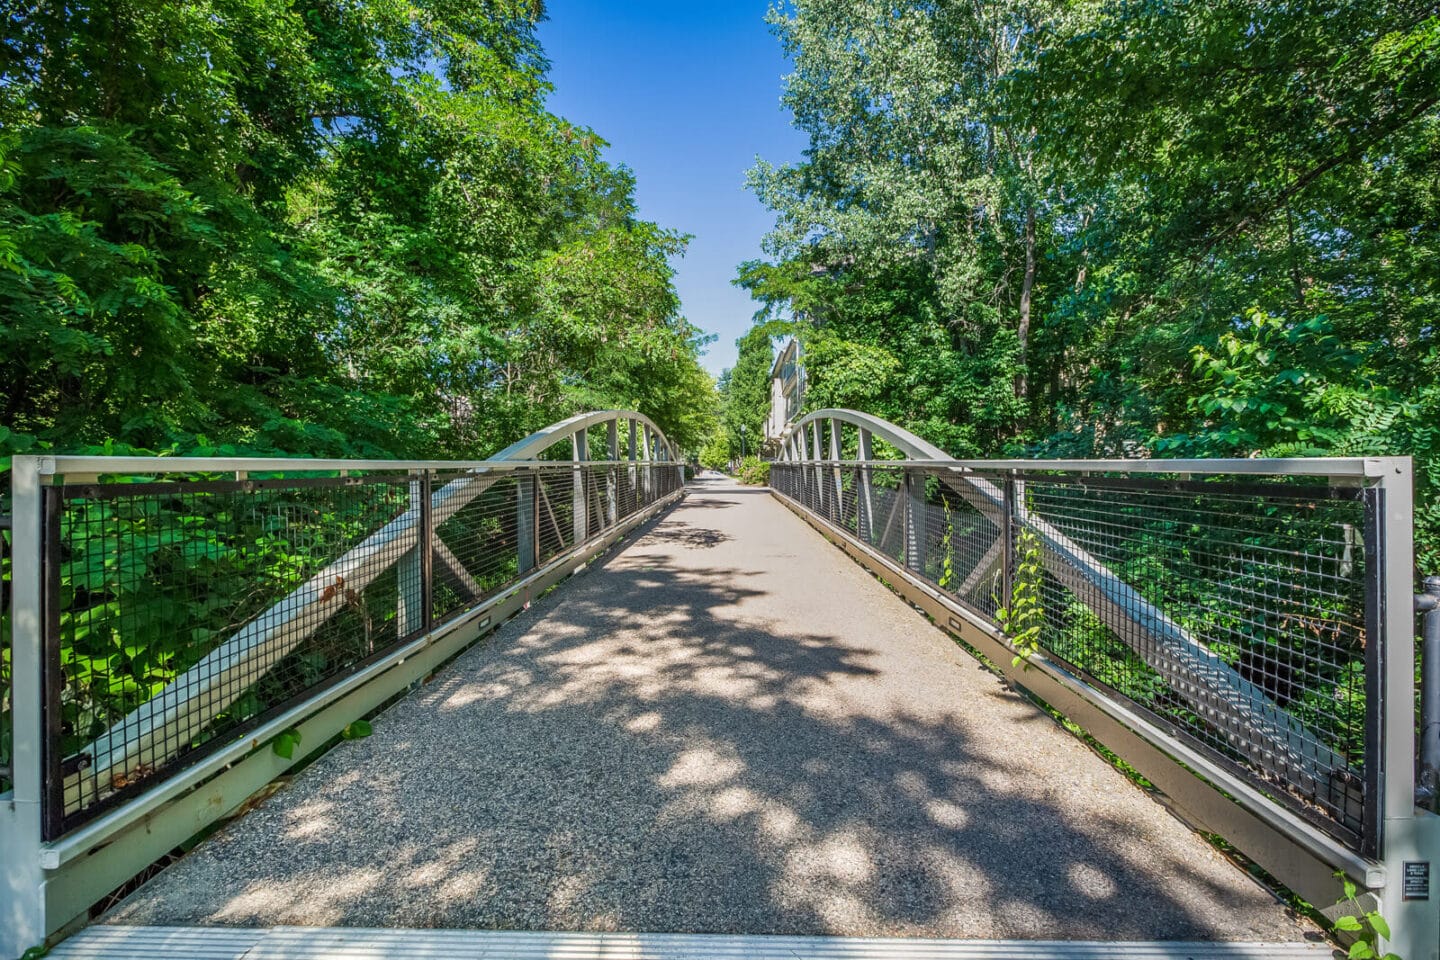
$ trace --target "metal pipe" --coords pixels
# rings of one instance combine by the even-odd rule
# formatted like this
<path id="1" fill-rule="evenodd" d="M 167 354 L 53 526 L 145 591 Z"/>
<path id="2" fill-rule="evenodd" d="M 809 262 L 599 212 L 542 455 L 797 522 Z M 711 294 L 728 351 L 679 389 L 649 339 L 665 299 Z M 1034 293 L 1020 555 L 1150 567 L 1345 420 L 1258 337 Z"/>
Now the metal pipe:
<path id="1" fill-rule="evenodd" d="M 1418 744 L 1419 764 L 1416 788 L 1416 803 L 1435 812 L 1440 812 L 1440 576 L 1429 576 L 1424 581 L 1424 592 L 1416 596 L 1415 609 L 1424 613 L 1421 653 L 1421 692 L 1419 740 Z"/>

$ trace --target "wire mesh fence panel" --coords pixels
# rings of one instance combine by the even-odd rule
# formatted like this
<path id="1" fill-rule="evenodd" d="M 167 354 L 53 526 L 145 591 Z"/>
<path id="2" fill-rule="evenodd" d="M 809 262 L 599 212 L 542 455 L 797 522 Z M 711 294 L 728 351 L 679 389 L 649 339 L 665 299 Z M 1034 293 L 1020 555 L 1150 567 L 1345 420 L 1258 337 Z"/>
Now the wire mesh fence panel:
<path id="1" fill-rule="evenodd" d="M 1365 506 L 1357 490 L 1286 483 L 1258 484 L 1073 481 L 1034 477 L 1023 479 L 1017 551 L 1022 556 L 1052 554 L 1038 585 L 1041 646 L 1093 680 L 1143 706 L 1262 785 L 1283 802 L 1345 839 L 1360 841 L 1366 829 L 1367 699 Z M 1098 603 L 1053 556 L 1077 546 L 1132 592 Z M 1213 662 L 1196 661 L 1193 651 L 1203 651 Z"/>
<path id="2" fill-rule="evenodd" d="M 838 484 L 836 525 L 852 535 L 858 535 L 859 521 L 859 503 L 860 479 L 857 472 L 850 468 L 834 468 Z"/>
<path id="3" fill-rule="evenodd" d="M 520 468 L 223 481 L 203 479 L 58 485 L 47 488 L 45 506 L 46 565 L 46 839 L 53 839 L 161 781 L 357 671 L 438 623 L 462 615 L 681 486 L 675 465 L 545 462 Z"/>
<path id="4" fill-rule="evenodd" d="M 618 468 L 617 477 L 619 488 L 619 502 L 622 517 L 627 518 L 639 510 L 641 506 L 639 495 L 639 479 L 636 466 L 632 464 L 626 464 Z"/>
<path id="5" fill-rule="evenodd" d="M 771 483 L 778 491 L 946 593 L 1009 637 L 1021 637 L 1089 681 L 1121 697 L 1311 822 L 1365 854 L 1376 850 L 1378 831 L 1374 757 L 1378 756 L 1378 666 L 1372 644 L 1375 587 L 1366 576 L 1379 562 L 1367 552 L 1366 530 L 1374 515 L 1361 489 L 1293 477 L 1266 480 L 1099 477 L 1059 473 L 982 473 L 888 463 L 849 463 L 837 490 L 828 462 L 775 463 Z"/>
<path id="6" fill-rule="evenodd" d="M 560 471 L 548 471 L 537 476 L 538 563 L 543 564 L 576 545 L 575 532 L 575 476 L 570 468 Z"/>
<path id="7" fill-rule="evenodd" d="M 993 622 L 1002 600 L 1005 553 L 1004 531 L 996 510 L 989 516 L 936 475 L 926 478 L 924 515 L 925 559 L 924 577 L 988 620 Z"/>
<path id="8" fill-rule="evenodd" d="M 875 535 L 870 544 L 901 565 L 905 563 L 904 471 L 893 469 L 876 469 L 872 474 L 872 492 L 875 499 Z"/>
<path id="9" fill-rule="evenodd" d="M 587 522 L 588 526 L 586 540 L 598 536 L 609 526 L 608 484 L 609 476 L 609 466 L 597 465 L 587 468 L 585 478 L 587 493 Z"/>
<path id="10" fill-rule="evenodd" d="M 526 571 L 534 567 L 534 483 L 530 477 L 511 474 L 491 478 L 485 490 L 434 527 L 432 566 L 433 618 L 439 622 L 473 607 L 476 603 L 494 596 L 519 577 L 523 558 Z M 441 473 L 432 480 L 432 486 L 441 489 L 457 477 Z M 533 553 L 523 556 L 527 548 Z"/>
<path id="11" fill-rule="evenodd" d="M 66 829 L 140 789 L 146 780 L 201 756 L 208 744 L 233 738 L 304 693 L 346 672 L 396 641 L 398 560 L 415 542 L 414 524 L 403 519 L 413 512 L 409 476 L 352 479 L 116 484 L 51 488 L 47 496 L 49 550 L 47 723 L 58 738 L 51 746 L 50 833 Z M 365 562 L 335 566 L 334 560 L 366 544 Z"/>

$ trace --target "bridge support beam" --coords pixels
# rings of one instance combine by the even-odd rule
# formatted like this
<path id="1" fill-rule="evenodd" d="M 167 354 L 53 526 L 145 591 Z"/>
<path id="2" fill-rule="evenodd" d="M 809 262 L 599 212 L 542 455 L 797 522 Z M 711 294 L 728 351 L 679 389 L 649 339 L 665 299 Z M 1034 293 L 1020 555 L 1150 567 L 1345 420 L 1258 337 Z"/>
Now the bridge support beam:
<path id="1" fill-rule="evenodd" d="M 655 483 L 655 476 L 653 467 L 656 454 L 652 435 L 647 428 L 641 430 L 641 454 L 643 481 L 645 496 L 647 500 L 654 495 Z"/>
<path id="2" fill-rule="evenodd" d="M 629 462 L 627 469 L 629 482 L 627 495 L 638 504 L 639 500 L 639 481 L 637 465 L 638 453 L 637 422 L 631 418 L 628 424 L 627 458 Z"/>
<path id="3" fill-rule="evenodd" d="M 606 488 L 606 517 L 607 525 L 612 525 L 617 522 L 619 507 L 617 467 L 613 463 L 619 459 L 618 442 L 618 429 L 615 421 L 610 421 L 607 425 L 607 459 L 611 461 L 611 466 L 607 469 Z"/>
<path id="4" fill-rule="evenodd" d="M 397 565 L 397 599 L 396 634 L 399 639 L 426 628 L 430 589 L 429 577 L 433 562 L 432 555 L 433 531 L 429 529 L 431 486 L 428 471 L 413 471 L 409 486 L 409 508 L 417 518 L 417 533 L 414 545 L 407 550 Z"/>
<path id="5" fill-rule="evenodd" d="M 538 548 L 538 490 L 536 477 L 522 473 L 516 473 L 516 527 L 518 572 L 523 575 L 536 567 Z"/>
<path id="6" fill-rule="evenodd" d="M 872 438 L 868 430 L 860 428 L 858 441 L 857 458 L 862 465 L 858 468 L 857 487 L 857 530 L 859 538 L 865 543 L 874 545 L 874 510 L 871 469 L 866 464 L 873 460 Z"/>
<path id="7" fill-rule="evenodd" d="M 582 544 L 588 537 L 588 478 L 585 463 L 589 460 L 587 431 L 582 429 L 572 436 L 572 458 L 574 462 L 572 506 L 574 545 Z"/>
<path id="8" fill-rule="evenodd" d="M 1384 747 L 1378 782 L 1383 809 L 1382 856 L 1387 872 L 1387 883 L 1379 893 L 1380 909 L 1395 936 L 1387 947 L 1401 956 L 1437 960 L 1440 956 L 1440 839 L 1440 817 L 1416 804 L 1414 724 L 1415 666 L 1413 574 L 1414 566 L 1413 480 L 1409 464 L 1398 460 L 1382 477 L 1374 499 L 1375 517 L 1366 552 L 1373 550 L 1384 562 L 1370 573 L 1379 608 L 1366 616 L 1373 624 L 1367 650 L 1379 653 L 1380 663 L 1371 663 L 1382 694 L 1378 731 Z M 1423 871 L 1428 881 L 1427 897 L 1420 899 L 1418 880 L 1406 882 L 1411 871 Z"/>
<path id="9" fill-rule="evenodd" d="M 810 437 L 814 460 L 818 462 L 824 459 L 821 443 L 821 421 L 817 420 L 812 423 L 812 426 Z M 825 504 L 825 488 L 823 470 L 817 466 L 814 472 L 814 479 L 816 490 L 816 509 L 823 513 Z"/>
<path id="10" fill-rule="evenodd" d="M 15 957 L 44 941 L 52 926 L 47 917 L 44 873 L 40 857 L 42 829 L 43 769 L 41 746 L 45 741 L 41 693 L 44 681 L 43 545 L 42 486 L 34 458 L 15 458 L 13 470 L 12 587 L 12 647 L 13 789 L 8 802 L 0 802 L 0 915 L 0 957 Z"/>

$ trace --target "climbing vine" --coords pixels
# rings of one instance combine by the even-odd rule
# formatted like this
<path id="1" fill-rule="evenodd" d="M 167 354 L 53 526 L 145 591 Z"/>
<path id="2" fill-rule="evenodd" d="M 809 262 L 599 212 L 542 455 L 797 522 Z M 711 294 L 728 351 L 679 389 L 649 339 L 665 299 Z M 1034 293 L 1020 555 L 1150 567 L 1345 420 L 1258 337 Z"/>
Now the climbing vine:
<path id="1" fill-rule="evenodd" d="M 938 584 L 943 588 L 949 588 L 954 578 L 953 551 L 953 533 L 952 512 L 948 498 L 941 497 L 944 518 L 942 544 L 942 555 L 941 568 Z"/>
<path id="2" fill-rule="evenodd" d="M 1016 537 L 1017 562 L 1008 604 L 997 610 L 997 619 L 1016 654 L 1012 661 L 1015 666 L 1027 661 L 1038 651 L 1044 616 L 1041 595 L 1043 568 L 1042 552 L 1039 537 L 1028 528 L 1022 527 Z"/>

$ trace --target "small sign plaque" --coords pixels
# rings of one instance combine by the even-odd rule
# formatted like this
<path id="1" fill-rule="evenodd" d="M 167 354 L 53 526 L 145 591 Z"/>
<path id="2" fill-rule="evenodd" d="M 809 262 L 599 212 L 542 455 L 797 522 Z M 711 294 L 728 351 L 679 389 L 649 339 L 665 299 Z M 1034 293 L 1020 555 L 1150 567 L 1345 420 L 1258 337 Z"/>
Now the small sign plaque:
<path id="1" fill-rule="evenodd" d="M 1428 900 L 1430 896 L 1430 886 L 1431 864 L 1427 861 L 1405 861 L 1403 865 L 1403 879 L 1402 900 Z"/>

